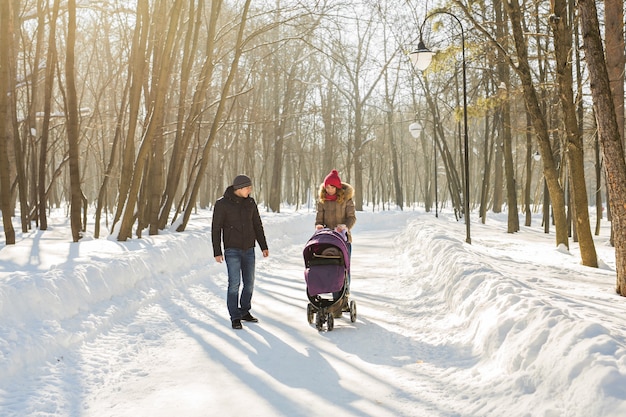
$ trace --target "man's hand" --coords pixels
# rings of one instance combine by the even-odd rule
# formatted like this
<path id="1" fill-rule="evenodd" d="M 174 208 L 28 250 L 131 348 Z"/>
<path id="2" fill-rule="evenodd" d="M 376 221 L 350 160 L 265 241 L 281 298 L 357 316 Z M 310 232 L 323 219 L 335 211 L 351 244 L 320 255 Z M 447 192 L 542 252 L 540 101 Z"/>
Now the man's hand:
<path id="1" fill-rule="evenodd" d="M 268 257 L 269 255 L 269 250 L 265 249 L 267 250 L 264 250 L 262 251 L 263 255 L 263 257 Z"/>
<path id="2" fill-rule="evenodd" d="M 216 262 L 221 263 L 222 263 L 224 258 L 223 257 L 222 255 L 218 256 L 215 256 L 215 258 Z"/>

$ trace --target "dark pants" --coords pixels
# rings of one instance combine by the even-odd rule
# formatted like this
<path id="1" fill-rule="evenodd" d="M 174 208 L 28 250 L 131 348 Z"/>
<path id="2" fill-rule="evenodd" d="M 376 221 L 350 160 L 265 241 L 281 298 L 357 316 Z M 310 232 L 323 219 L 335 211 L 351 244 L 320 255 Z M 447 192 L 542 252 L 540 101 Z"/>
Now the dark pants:
<path id="1" fill-rule="evenodd" d="M 346 286 L 346 295 L 350 293 L 350 288 L 351 276 L 350 272 L 347 273 Z M 346 247 L 347 245 L 349 259 L 351 260 L 351 256 L 352 246 L 350 242 L 346 242 Z M 338 292 L 334 293 L 333 292 L 333 297 L 335 300 L 339 299 L 341 295 L 341 291 Z"/>
<path id="2" fill-rule="evenodd" d="M 228 276 L 227 305 L 231 321 L 239 319 L 245 315 L 250 311 L 255 278 L 255 253 L 254 247 L 246 250 L 231 248 L 225 249 L 224 255 L 227 266 Z M 240 295 L 240 284 L 243 283 L 243 287 Z"/>

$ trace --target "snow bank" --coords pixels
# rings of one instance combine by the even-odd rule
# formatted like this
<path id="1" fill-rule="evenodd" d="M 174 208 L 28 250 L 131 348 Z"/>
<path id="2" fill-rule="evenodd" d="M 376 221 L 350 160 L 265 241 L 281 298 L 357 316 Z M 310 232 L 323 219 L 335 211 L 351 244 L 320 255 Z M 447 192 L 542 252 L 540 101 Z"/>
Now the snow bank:
<path id="1" fill-rule="evenodd" d="M 2 376 L 10 378 L 12 374 L 27 366 L 52 360 L 65 350 L 88 339 L 92 335 L 106 330 L 111 319 L 137 309 L 157 294 L 162 296 L 185 281 L 193 278 L 182 275 L 195 266 L 208 263 L 213 258 L 210 236 L 202 230 L 179 233 L 169 233 L 126 242 L 117 242 L 105 239 L 83 241 L 76 243 L 59 243 L 69 247 L 68 258 L 66 262 L 51 266 L 49 270 L 41 272 L 14 272 L 0 279 L 0 362 L 8 363 L 7 370 Z"/>
<path id="2" fill-rule="evenodd" d="M 585 273 L 585 267 L 562 270 L 564 264 L 571 263 L 571 253 L 558 248 L 542 248 L 547 252 L 540 268 L 524 260 L 524 254 L 513 260 L 511 270 L 502 270 L 502 256 L 511 256 L 510 247 L 505 252 L 462 243 L 432 222 L 417 221 L 410 224 L 399 239 L 406 252 L 403 257 L 412 261 L 412 269 L 421 279 L 404 282 L 419 296 L 416 300 L 425 314 L 432 318 L 434 324 L 428 332 L 435 339 L 442 335 L 439 343 L 456 344 L 467 352 L 468 363 L 460 364 L 462 377 L 457 372 L 449 382 L 458 385 L 472 397 L 480 390 L 485 401 L 479 401 L 469 415 L 511 415 L 511 410 L 488 400 L 496 391 L 513 397 L 521 410 L 530 410 L 528 416 L 541 415 L 531 412 L 539 405 L 558 416 L 626 415 L 626 353 L 622 331 L 613 331 L 604 325 L 602 315 L 579 308 L 578 298 L 567 294 L 567 279 L 561 289 L 548 279 L 543 286 L 540 271 L 554 269 L 554 276 L 571 274 L 571 279 Z M 599 279 L 589 283 L 590 297 L 606 284 Z M 624 301 L 615 295 L 616 302 Z M 532 269 L 538 270 L 534 277 Z M 571 288 L 580 288 L 578 283 Z"/>

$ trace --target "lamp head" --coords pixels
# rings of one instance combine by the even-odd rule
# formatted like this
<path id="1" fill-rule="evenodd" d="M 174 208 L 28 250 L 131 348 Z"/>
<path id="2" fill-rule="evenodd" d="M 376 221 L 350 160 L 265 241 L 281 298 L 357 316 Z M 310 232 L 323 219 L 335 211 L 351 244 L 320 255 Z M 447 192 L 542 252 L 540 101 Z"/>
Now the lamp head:
<path id="1" fill-rule="evenodd" d="M 422 129 L 420 124 L 416 122 L 409 124 L 409 130 L 412 136 L 417 139 L 420 135 Z"/>
<path id="2" fill-rule="evenodd" d="M 414 68 L 424 71 L 431 64 L 432 58 L 434 54 L 431 50 L 426 47 L 422 39 L 420 39 L 417 49 L 409 54 L 410 59 Z"/>

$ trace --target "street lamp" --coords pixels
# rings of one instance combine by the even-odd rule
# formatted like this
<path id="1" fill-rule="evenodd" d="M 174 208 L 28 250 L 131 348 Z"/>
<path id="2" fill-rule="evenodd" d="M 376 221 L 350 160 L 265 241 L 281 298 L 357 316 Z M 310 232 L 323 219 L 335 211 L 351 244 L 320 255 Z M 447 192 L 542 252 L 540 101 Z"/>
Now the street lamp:
<path id="1" fill-rule="evenodd" d="M 434 160 L 434 178 L 435 200 L 435 214 L 438 219 L 438 193 L 437 176 L 438 172 L 437 161 L 437 156 L 436 139 L 433 135 Z M 419 138 L 422 128 L 420 124 L 416 122 L 409 124 L 409 130 L 411 134 L 415 139 Z"/>
<path id="2" fill-rule="evenodd" d="M 414 67 L 422 71 L 426 69 L 430 64 L 434 53 L 427 48 L 422 39 L 422 29 L 427 20 L 436 15 L 445 14 L 453 18 L 459 24 L 461 31 L 462 53 L 462 68 L 463 90 L 464 129 L 464 181 L 465 185 L 464 198 L 464 212 L 466 227 L 466 242 L 471 245 L 469 205 L 469 147 L 467 113 L 467 91 L 466 70 L 464 30 L 461 21 L 452 13 L 445 11 L 436 11 L 426 16 L 420 27 L 420 39 L 417 50 L 410 53 L 409 56 Z"/>

